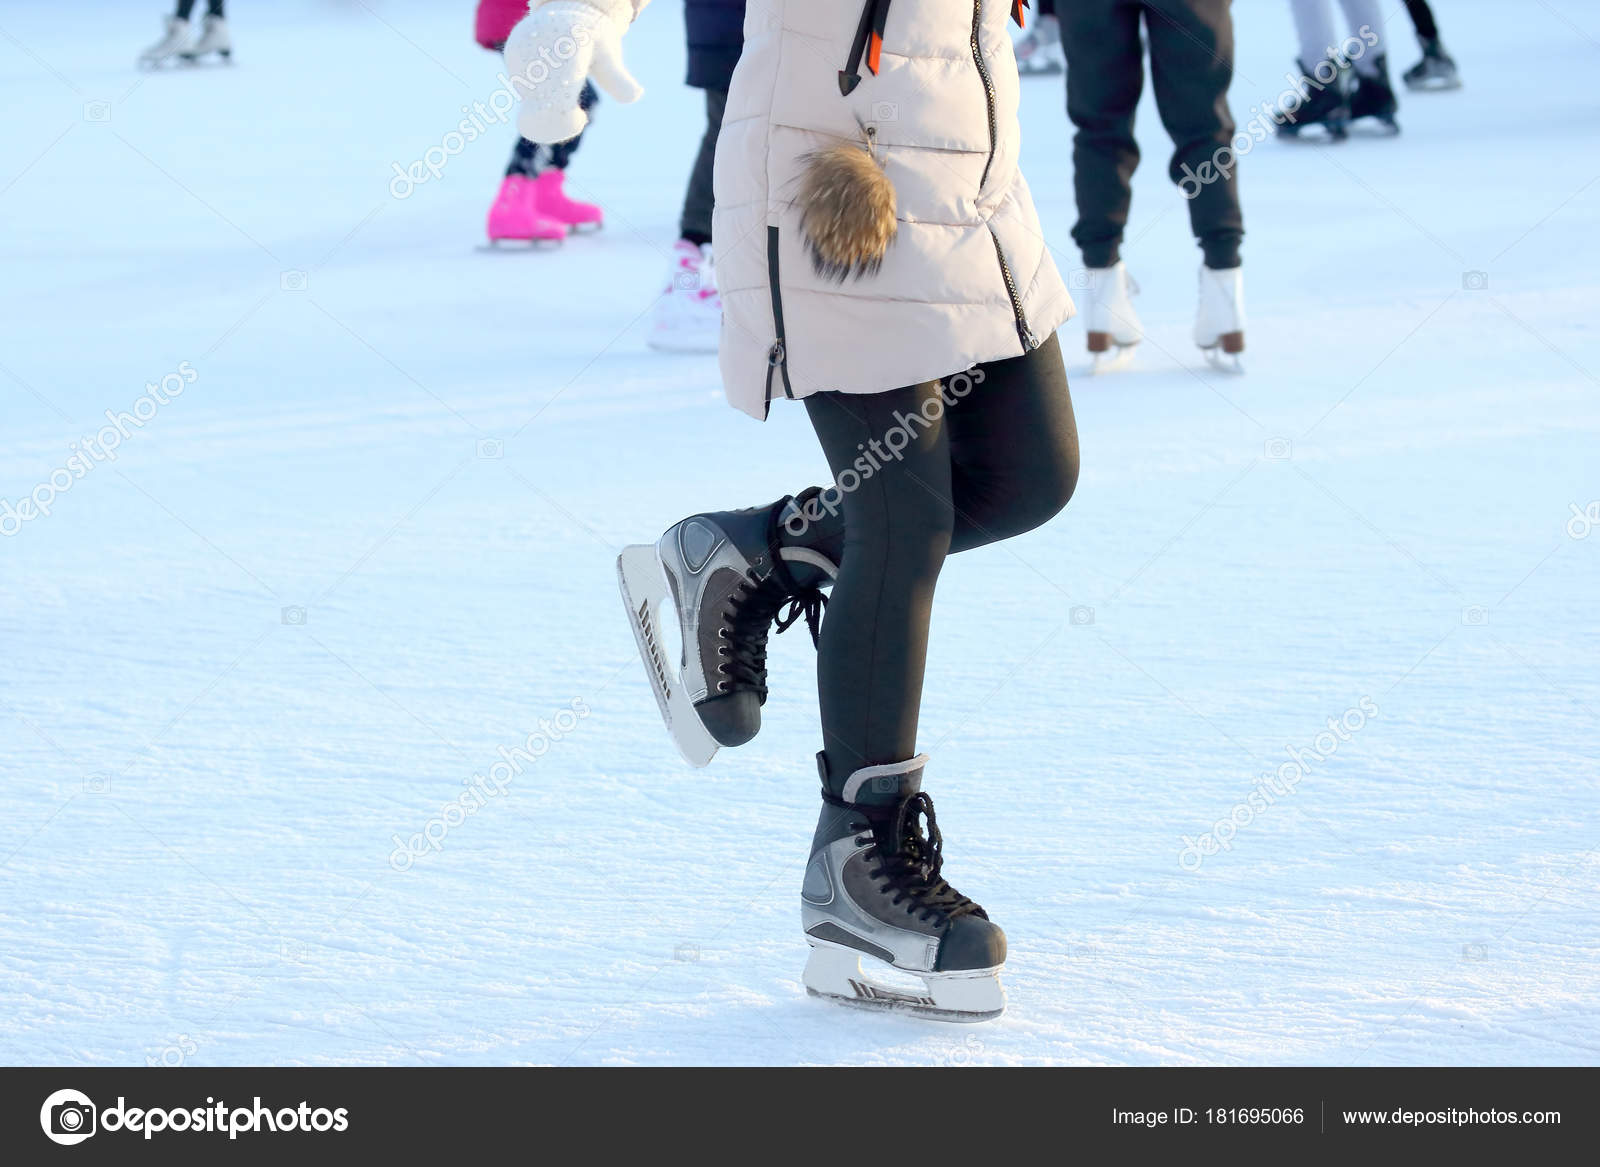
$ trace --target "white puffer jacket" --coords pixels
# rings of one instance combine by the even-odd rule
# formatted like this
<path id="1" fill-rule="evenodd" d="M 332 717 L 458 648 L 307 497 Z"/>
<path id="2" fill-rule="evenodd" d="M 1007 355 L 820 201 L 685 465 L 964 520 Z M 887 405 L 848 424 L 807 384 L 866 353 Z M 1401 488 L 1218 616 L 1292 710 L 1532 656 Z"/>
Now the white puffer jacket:
<path id="1" fill-rule="evenodd" d="M 978 362 L 1017 356 L 1037 346 L 1073 314 L 1073 306 L 1045 244 L 1026 183 L 1019 171 L 1018 79 L 1008 28 L 1011 0 L 748 0 L 743 54 L 732 81 L 715 163 L 714 251 L 723 308 L 721 363 L 726 394 L 735 407 L 763 419 L 772 400 L 832 390 L 870 394 L 952 375 Z M 844 280 L 817 269 L 800 227 L 799 193 L 816 153 L 844 143 L 867 147 L 894 187 L 894 238 L 875 271 Z M 882 29 L 881 50 L 870 37 L 866 53 L 852 52 L 875 19 Z"/>

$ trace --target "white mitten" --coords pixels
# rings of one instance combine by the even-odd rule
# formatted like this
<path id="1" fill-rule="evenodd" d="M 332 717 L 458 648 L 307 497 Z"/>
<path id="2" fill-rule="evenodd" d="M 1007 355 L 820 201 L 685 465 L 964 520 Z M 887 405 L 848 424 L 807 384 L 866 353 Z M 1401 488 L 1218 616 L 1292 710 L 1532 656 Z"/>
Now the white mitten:
<path id="1" fill-rule="evenodd" d="M 624 66 L 620 41 L 632 20 L 649 0 L 537 0 L 529 14 L 510 32 L 503 55 L 514 87 L 523 99 L 517 125 L 522 136 L 537 143 L 565 142 L 580 133 L 589 119 L 578 103 L 586 78 L 619 102 L 636 102 L 644 91 Z"/>

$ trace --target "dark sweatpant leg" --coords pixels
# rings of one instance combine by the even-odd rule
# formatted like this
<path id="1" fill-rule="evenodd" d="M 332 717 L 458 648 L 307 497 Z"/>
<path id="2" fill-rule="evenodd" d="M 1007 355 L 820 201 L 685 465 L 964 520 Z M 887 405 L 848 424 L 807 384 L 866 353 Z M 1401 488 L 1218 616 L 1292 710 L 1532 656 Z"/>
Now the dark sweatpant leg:
<path id="1" fill-rule="evenodd" d="M 1139 27 L 1140 7 L 1136 0 L 1075 0 L 1062 6 L 1058 14 L 1067 63 L 1067 110 L 1076 130 L 1073 149 L 1074 179 L 1078 218 L 1072 232 L 1087 267 L 1111 267 L 1117 260 L 1131 205 L 1131 179 L 1141 157 L 1134 133 L 1134 117 L 1143 85 L 1143 51 Z"/>
<path id="2" fill-rule="evenodd" d="M 690 177 L 680 220 L 680 237 L 702 244 L 711 240 L 714 203 L 713 178 L 715 153 L 726 105 L 727 92 L 719 90 L 706 90 L 705 95 L 707 124 Z"/>
<path id="3" fill-rule="evenodd" d="M 1404 0 L 1419 39 L 1430 40 L 1438 39 L 1439 35 L 1435 19 L 1427 0 Z"/>
<path id="4" fill-rule="evenodd" d="M 1175 145 L 1168 176 L 1194 197 L 1188 199 L 1192 229 L 1204 253 L 1206 265 L 1214 269 L 1238 267 L 1243 224 L 1238 191 L 1237 158 L 1231 157 L 1235 125 L 1226 99 L 1233 75 L 1234 41 L 1230 0 L 1146 0 L 1146 24 L 1150 45 L 1152 86 L 1162 121 Z M 1224 149 L 1225 174 L 1214 166 L 1219 151 Z M 1195 181 L 1195 175 L 1212 176 L 1211 181 Z"/>

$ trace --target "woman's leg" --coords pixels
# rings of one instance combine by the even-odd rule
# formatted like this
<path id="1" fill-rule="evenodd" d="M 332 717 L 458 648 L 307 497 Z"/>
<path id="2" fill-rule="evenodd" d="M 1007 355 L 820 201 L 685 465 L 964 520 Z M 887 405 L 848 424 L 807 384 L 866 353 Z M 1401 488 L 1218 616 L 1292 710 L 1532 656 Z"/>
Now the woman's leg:
<path id="1" fill-rule="evenodd" d="M 832 471 L 843 521 L 843 547 L 818 645 L 818 682 L 824 745 L 831 783 L 840 784 L 861 767 L 902 762 L 914 756 L 931 606 L 938 573 L 950 546 L 954 523 L 949 446 L 942 419 L 907 427 L 901 418 L 922 416 L 929 403 L 939 401 L 939 382 L 928 383 L 872 395 L 820 394 L 805 399 L 808 412 Z M 891 432 L 908 438 L 897 458 L 874 453 L 892 440 Z"/>
<path id="2" fill-rule="evenodd" d="M 1073 494 L 1078 474 L 1078 439 L 1059 343 L 1053 335 L 1039 350 L 1017 358 L 995 361 L 945 380 L 874 395 L 819 394 L 806 401 L 836 484 L 807 504 L 803 522 L 784 531 L 784 542 L 817 550 L 840 566 L 820 638 L 818 674 L 825 745 L 831 773 L 841 780 L 860 767 L 902 761 L 914 754 L 933 590 L 946 553 L 983 546 L 1034 529 L 1059 512 Z"/>
<path id="3" fill-rule="evenodd" d="M 951 551 L 957 553 L 1006 539 L 1039 527 L 1061 511 L 1074 493 L 1079 471 L 1078 434 L 1058 338 L 1053 335 L 1040 348 L 1024 356 L 978 366 L 970 393 L 956 399 L 947 412 L 955 519 Z M 946 378 L 947 393 L 963 386 L 960 378 Z"/>

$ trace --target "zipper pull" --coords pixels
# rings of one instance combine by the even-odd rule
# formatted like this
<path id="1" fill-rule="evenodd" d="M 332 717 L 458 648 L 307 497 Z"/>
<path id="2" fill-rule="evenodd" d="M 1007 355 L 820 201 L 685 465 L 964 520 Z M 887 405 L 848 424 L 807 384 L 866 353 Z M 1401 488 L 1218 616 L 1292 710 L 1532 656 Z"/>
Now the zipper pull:
<path id="1" fill-rule="evenodd" d="M 1019 28 L 1025 27 L 1023 11 L 1028 7 L 1028 0 L 1013 0 L 1012 9 L 1012 17 Z"/>

